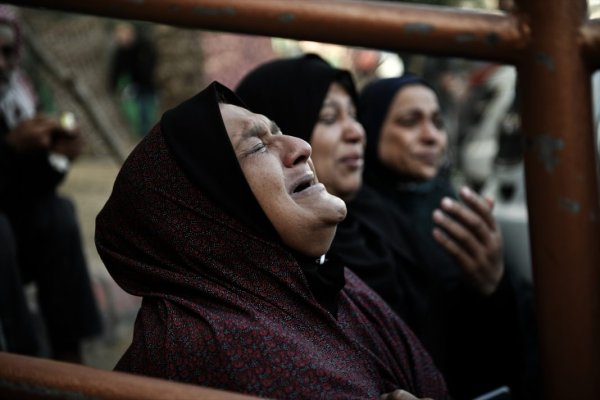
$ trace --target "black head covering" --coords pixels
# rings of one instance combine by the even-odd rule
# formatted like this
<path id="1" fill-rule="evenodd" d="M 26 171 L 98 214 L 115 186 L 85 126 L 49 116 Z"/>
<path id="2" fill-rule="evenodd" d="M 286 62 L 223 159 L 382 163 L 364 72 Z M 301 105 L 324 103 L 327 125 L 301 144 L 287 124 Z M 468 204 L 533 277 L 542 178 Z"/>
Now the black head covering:
<path id="1" fill-rule="evenodd" d="M 219 108 L 219 102 L 231 104 L 247 108 L 241 100 L 229 89 L 217 82 L 213 82 L 209 87 L 177 107 L 166 112 L 161 119 L 161 127 L 167 143 L 184 172 L 193 183 L 204 190 L 207 196 L 227 212 L 263 236 L 272 239 L 278 238 L 276 231 L 257 201 L 244 176 L 227 133 Z M 217 134 L 200 134 L 203 132 L 216 132 Z"/>
<path id="2" fill-rule="evenodd" d="M 413 85 L 423 85 L 435 91 L 431 85 L 421 77 L 410 74 L 406 74 L 400 77 L 380 79 L 369 84 L 363 89 L 360 95 L 358 105 L 358 111 L 359 119 L 365 129 L 367 137 L 367 146 L 365 154 L 365 180 L 370 183 L 375 176 L 378 180 L 386 178 L 394 180 L 397 174 L 386 167 L 379 161 L 377 149 L 379 144 L 380 132 L 384 121 L 388 113 L 391 104 L 397 92 L 406 86 Z"/>
<path id="3" fill-rule="evenodd" d="M 318 120 L 323 101 L 332 82 L 339 82 L 348 92 L 356 104 L 357 100 L 357 95 L 351 75 L 348 71 L 333 67 L 316 54 L 308 54 L 295 58 L 277 60 L 263 64 L 248 74 L 237 87 L 236 92 L 249 107 L 253 111 L 267 116 L 276 122 L 284 134 L 296 136 L 310 142 L 313 129 Z"/>

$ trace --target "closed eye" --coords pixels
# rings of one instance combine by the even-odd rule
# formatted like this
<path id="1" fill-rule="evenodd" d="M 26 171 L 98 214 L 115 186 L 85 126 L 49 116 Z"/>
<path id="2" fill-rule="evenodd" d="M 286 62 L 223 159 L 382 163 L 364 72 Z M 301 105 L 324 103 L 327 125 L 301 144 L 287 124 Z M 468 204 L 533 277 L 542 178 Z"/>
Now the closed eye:
<path id="1" fill-rule="evenodd" d="M 248 150 L 247 154 L 252 154 L 260 152 L 264 150 L 266 150 L 266 145 L 262 142 L 260 142 L 258 143 Z"/>

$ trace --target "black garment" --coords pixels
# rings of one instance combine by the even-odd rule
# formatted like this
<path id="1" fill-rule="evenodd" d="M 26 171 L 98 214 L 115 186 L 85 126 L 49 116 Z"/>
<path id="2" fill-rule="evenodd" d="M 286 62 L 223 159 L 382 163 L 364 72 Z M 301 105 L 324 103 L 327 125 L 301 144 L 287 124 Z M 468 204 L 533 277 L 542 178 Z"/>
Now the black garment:
<path id="1" fill-rule="evenodd" d="M 0 351 L 9 351 L 17 353 L 35 355 L 40 354 L 41 349 L 40 342 L 35 330 L 35 325 L 22 288 L 22 281 L 17 259 L 17 246 L 10 222 L 4 214 L 0 213 L 0 324 L 1 322 L 0 333 L 2 340 Z"/>
<path id="2" fill-rule="evenodd" d="M 388 211 L 386 203 L 382 197 L 367 185 L 363 185 L 353 200 L 347 203 L 348 211 L 346 219 L 339 225 L 329 253 L 338 257 L 382 297 L 413 329 L 421 325 L 419 321 L 427 318 L 425 302 L 428 296 L 414 291 L 423 284 L 416 285 L 410 281 L 415 279 L 426 282 L 423 269 L 418 267 L 413 256 L 409 238 L 396 222 Z M 421 337 L 426 345 L 428 341 Z M 408 224 L 401 224 L 402 228 Z"/>
<path id="3" fill-rule="evenodd" d="M 39 307 L 45 323 L 52 356 L 71 355 L 78 354 L 81 339 L 98 334 L 101 330 L 101 323 L 91 286 L 83 251 L 75 210 L 71 202 L 52 193 L 48 193 L 32 202 L 25 202 L 24 206 L 9 209 L 7 214 L 14 232 L 17 246 L 19 271 L 23 282 L 36 282 Z M 31 355 L 31 351 L 23 349 L 24 353 Z M 29 332 L 19 332 L 18 335 L 27 335 Z M 19 282 L 13 281 L 15 285 Z"/>
<path id="4" fill-rule="evenodd" d="M 32 355 L 43 355 L 39 332 L 34 332 L 37 327 L 26 305 L 23 289 L 23 283 L 35 281 L 38 291 L 38 301 L 45 324 L 52 356 L 77 356 L 81 339 L 99 334 L 101 330 L 100 315 L 92 292 L 75 211 L 71 202 L 56 195 L 55 189 L 65 176 L 49 165 L 47 153 L 18 154 L 9 147 L 4 138 L 9 129 L 0 118 L 0 215 L 2 215 L 0 244 L 1 286 L 2 291 L 0 317 L 8 351 Z"/>
<path id="5" fill-rule="evenodd" d="M 431 181 L 418 183 L 401 182 L 396 185 L 384 185 L 372 180 L 372 184 L 383 193 L 388 214 L 402 231 L 409 233 L 409 246 L 420 267 L 419 271 L 405 269 L 406 278 L 413 290 L 411 303 L 419 306 L 420 314 L 408 324 L 422 340 L 446 378 L 452 395 L 455 399 L 469 399 L 503 385 L 509 386 L 516 398 L 522 398 L 523 390 L 521 378 L 524 347 L 515 292 L 508 268 L 496 292 L 489 296 L 482 296 L 466 284 L 462 278 L 461 268 L 455 259 L 436 242 L 431 233 L 434 225 L 431 214 L 445 196 L 456 198 L 450 185 L 442 176 Z"/>

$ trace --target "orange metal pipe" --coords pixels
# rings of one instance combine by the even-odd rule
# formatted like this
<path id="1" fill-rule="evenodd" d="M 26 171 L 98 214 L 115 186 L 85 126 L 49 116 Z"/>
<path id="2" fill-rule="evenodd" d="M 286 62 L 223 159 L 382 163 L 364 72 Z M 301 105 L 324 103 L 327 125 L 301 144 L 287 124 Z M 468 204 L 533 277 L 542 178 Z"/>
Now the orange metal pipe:
<path id="1" fill-rule="evenodd" d="M 23 0 L 11 2 L 23 6 L 31 6 L 103 16 L 150 21 L 184 27 L 310 40 L 348 45 L 485 59 L 507 62 L 514 62 L 520 49 L 525 48 L 528 38 L 528 33 L 514 16 L 495 13 L 459 10 L 451 8 L 419 6 L 384 2 L 341 0 L 288 0 L 284 1 L 262 0 L 143 0 L 136 1 L 110 0 L 95 1 L 88 0 Z"/>
<path id="2" fill-rule="evenodd" d="M 591 107 L 590 68 L 582 54 L 581 39 L 581 27 L 587 17 L 587 0 L 520 1 L 521 11 L 528 16 L 531 26 L 531 47 L 518 65 L 522 105 L 523 130 L 526 136 L 527 145 L 525 159 L 527 192 L 538 317 L 543 358 L 545 399 L 600 399 L 600 216 Z"/>
<path id="3" fill-rule="evenodd" d="M 73 364 L 7 353 L 0 352 L 0 398 L 17 400 L 72 399 L 125 400 L 162 400 L 166 399 L 187 400 L 259 400 L 256 397 L 220 390 L 125 373 L 109 371 Z"/>
<path id="4" fill-rule="evenodd" d="M 24 0 L 14 3 L 89 14 L 150 21 L 186 27 L 294 38 L 443 55 L 449 55 L 516 63 L 519 71 L 523 125 L 528 144 L 525 159 L 532 252 L 545 375 L 546 399 L 600 398 L 600 215 L 595 161 L 589 80 L 592 66 L 600 64 L 600 43 L 595 23 L 585 23 L 586 0 L 520 0 L 518 17 L 426 7 L 371 2 L 303 0 L 172 0 L 167 3 L 159 0 L 134 1 Z"/>

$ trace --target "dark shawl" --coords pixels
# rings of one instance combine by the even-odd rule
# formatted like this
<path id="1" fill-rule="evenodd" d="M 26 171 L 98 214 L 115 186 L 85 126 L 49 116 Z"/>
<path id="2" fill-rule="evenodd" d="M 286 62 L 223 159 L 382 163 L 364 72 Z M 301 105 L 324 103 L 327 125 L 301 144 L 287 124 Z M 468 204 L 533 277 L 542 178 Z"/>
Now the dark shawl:
<path id="1" fill-rule="evenodd" d="M 169 115 L 180 116 L 192 112 L 195 119 L 202 121 L 197 131 L 185 133 L 202 137 L 203 153 L 213 152 L 218 159 L 208 176 L 227 166 L 234 155 L 216 105 L 218 95 L 232 100 L 233 95 L 220 85 L 213 84 L 198 95 L 166 114 L 161 122 L 134 150 L 119 173 L 111 196 L 97 219 L 96 242 L 99 253 L 113 277 L 127 292 L 144 298 L 136 323 L 133 342 L 115 369 L 272 398 L 306 398 L 373 399 L 396 388 L 403 388 L 420 397 L 446 398 L 443 380 L 414 336 L 377 295 L 346 269 L 346 284 L 337 297 L 338 317 L 334 318 L 315 300 L 297 260 L 279 240 L 272 238 L 267 227 L 248 224 L 211 194 L 211 185 L 218 184 L 212 177 L 206 184 L 190 175 L 177 153 L 178 133 L 173 132 Z M 228 191 L 246 196 L 247 188 L 222 188 Z M 231 167 L 225 175 L 242 173 Z M 249 198 L 237 198 L 240 208 Z"/>
<path id="2" fill-rule="evenodd" d="M 360 95 L 359 106 L 359 117 L 365 127 L 367 135 L 367 167 L 365 173 L 365 181 L 384 197 L 385 206 L 398 228 L 406 233 L 414 257 L 423 270 L 418 272 L 413 270 L 406 271 L 410 284 L 414 286 L 412 304 L 420 304 L 427 312 L 415 320 L 416 324 L 411 326 L 423 341 L 447 379 L 450 392 L 457 399 L 471 398 L 502 385 L 509 385 L 515 392 L 519 390 L 519 376 L 521 343 L 514 292 L 509 280 L 507 271 L 497 291 L 491 296 L 480 296 L 463 281 L 461 269 L 456 260 L 435 241 L 432 234 L 433 226 L 432 213 L 439 205 L 444 196 L 457 198 L 447 175 L 443 172 L 430 181 L 415 181 L 386 167 L 378 160 L 377 153 L 380 132 L 389 107 L 397 92 L 406 86 L 416 84 L 432 87 L 418 76 L 406 75 L 398 78 L 383 79 L 367 85 Z M 370 218 L 366 211 L 359 214 L 365 218 Z"/>

